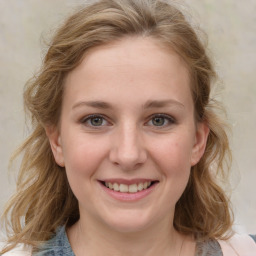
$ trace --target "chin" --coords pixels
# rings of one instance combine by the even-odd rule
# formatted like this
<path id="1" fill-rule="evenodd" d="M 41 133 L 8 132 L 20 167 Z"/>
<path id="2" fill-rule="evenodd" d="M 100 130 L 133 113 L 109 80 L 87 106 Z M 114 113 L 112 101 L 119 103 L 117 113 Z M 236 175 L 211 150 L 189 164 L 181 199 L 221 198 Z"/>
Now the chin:
<path id="1" fill-rule="evenodd" d="M 104 221 L 107 226 L 112 230 L 121 233 L 131 233 L 140 232 L 145 230 L 149 228 L 154 222 L 150 216 L 145 215 L 147 214 L 142 214 L 140 211 L 136 212 L 129 210 L 126 213 L 122 212 L 122 214 L 114 214 L 108 218 L 107 219 L 105 215 Z"/>

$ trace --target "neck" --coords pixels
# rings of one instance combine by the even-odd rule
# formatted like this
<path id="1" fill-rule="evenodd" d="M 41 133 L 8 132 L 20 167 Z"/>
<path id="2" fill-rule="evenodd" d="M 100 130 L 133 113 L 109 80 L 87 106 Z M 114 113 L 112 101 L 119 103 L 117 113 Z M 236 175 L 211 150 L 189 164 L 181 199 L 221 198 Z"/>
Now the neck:
<path id="1" fill-rule="evenodd" d="M 166 225 L 166 220 L 164 220 L 156 226 L 147 228 L 134 232 L 119 232 L 103 225 L 99 225 L 99 223 L 88 222 L 81 219 L 67 231 L 68 237 L 75 255 L 82 256 L 86 251 L 86 255 L 91 255 L 95 256 L 102 255 L 129 256 L 127 255 L 139 256 L 143 255 L 150 256 L 156 255 L 156 254 L 165 256 L 179 256 L 183 245 L 185 238 L 174 229 L 171 221 L 169 219 L 169 225 Z"/>

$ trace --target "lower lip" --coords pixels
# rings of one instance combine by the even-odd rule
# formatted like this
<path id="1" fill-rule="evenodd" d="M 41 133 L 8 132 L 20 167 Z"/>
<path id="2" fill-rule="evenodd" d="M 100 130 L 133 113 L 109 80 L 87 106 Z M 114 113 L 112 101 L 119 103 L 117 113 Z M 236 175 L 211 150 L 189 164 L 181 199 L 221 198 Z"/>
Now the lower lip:
<path id="1" fill-rule="evenodd" d="M 103 185 L 101 182 L 99 182 L 102 188 L 106 193 L 112 197 L 117 200 L 124 201 L 137 201 L 144 198 L 150 194 L 155 188 L 158 183 L 158 182 L 155 183 L 148 188 L 141 191 L 139 191 L 135 193 L 125 193 L 112 190 Z"/>

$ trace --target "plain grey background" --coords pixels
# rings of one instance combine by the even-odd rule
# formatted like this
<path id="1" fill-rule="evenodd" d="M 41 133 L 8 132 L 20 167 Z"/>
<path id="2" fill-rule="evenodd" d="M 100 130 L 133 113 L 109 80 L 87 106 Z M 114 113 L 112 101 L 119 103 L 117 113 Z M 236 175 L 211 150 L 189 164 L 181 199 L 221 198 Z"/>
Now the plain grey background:
<path id="1" fill-rule="evenodd" d="M 196 20 L 209 36 L 209 49 L 215 61 L 217 70 L 222 82 L 222 91 L 219 97 L 222 99 L 228 110 L 228 118 L 233 130 L 233 134 L 231 138 L 231 143 L 233 154 L 232 177 L 232 200 L 236 217 L 235 228 L 239 233 L 256 233 L 256 198 L 255 194 L 256 172 L 256 99 L 256 0 L 223 0 L 219 1 L 213 0 L 186 0 Z M 47 48 L 44 42 L 49 38 L 60 21 L 85 1 L 76 0 L 0 0 L 0 129 L 0 159 L 1 163 L 0 176 L 0 211 L 2 212 L 3 206 L 14 190 L 15 177 L 14 172 L 8 175 L 8 161 L 13 151 L 27 135 L 24 120 L 22 97 L 23 87 L 26 81 L 39 69 L 43 55 Z"/>

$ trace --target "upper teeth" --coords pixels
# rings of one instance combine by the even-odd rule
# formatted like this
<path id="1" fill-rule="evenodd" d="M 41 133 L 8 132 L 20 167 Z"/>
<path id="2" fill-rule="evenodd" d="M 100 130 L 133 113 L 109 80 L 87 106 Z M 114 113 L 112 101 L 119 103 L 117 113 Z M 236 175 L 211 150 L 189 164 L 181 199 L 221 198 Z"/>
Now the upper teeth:
<path id="1" fill-rule="evenodd" d="M 107 182 L 105 182 L 105 186 L 113 190 L 126 193 L 128 192 L 133 193 L 135 193 L 144 189 L 147 189 L 151 184 L 151 182 L 147 182 L 135 184 L 128 185 L 126 184 L 122 184 Z"/>

